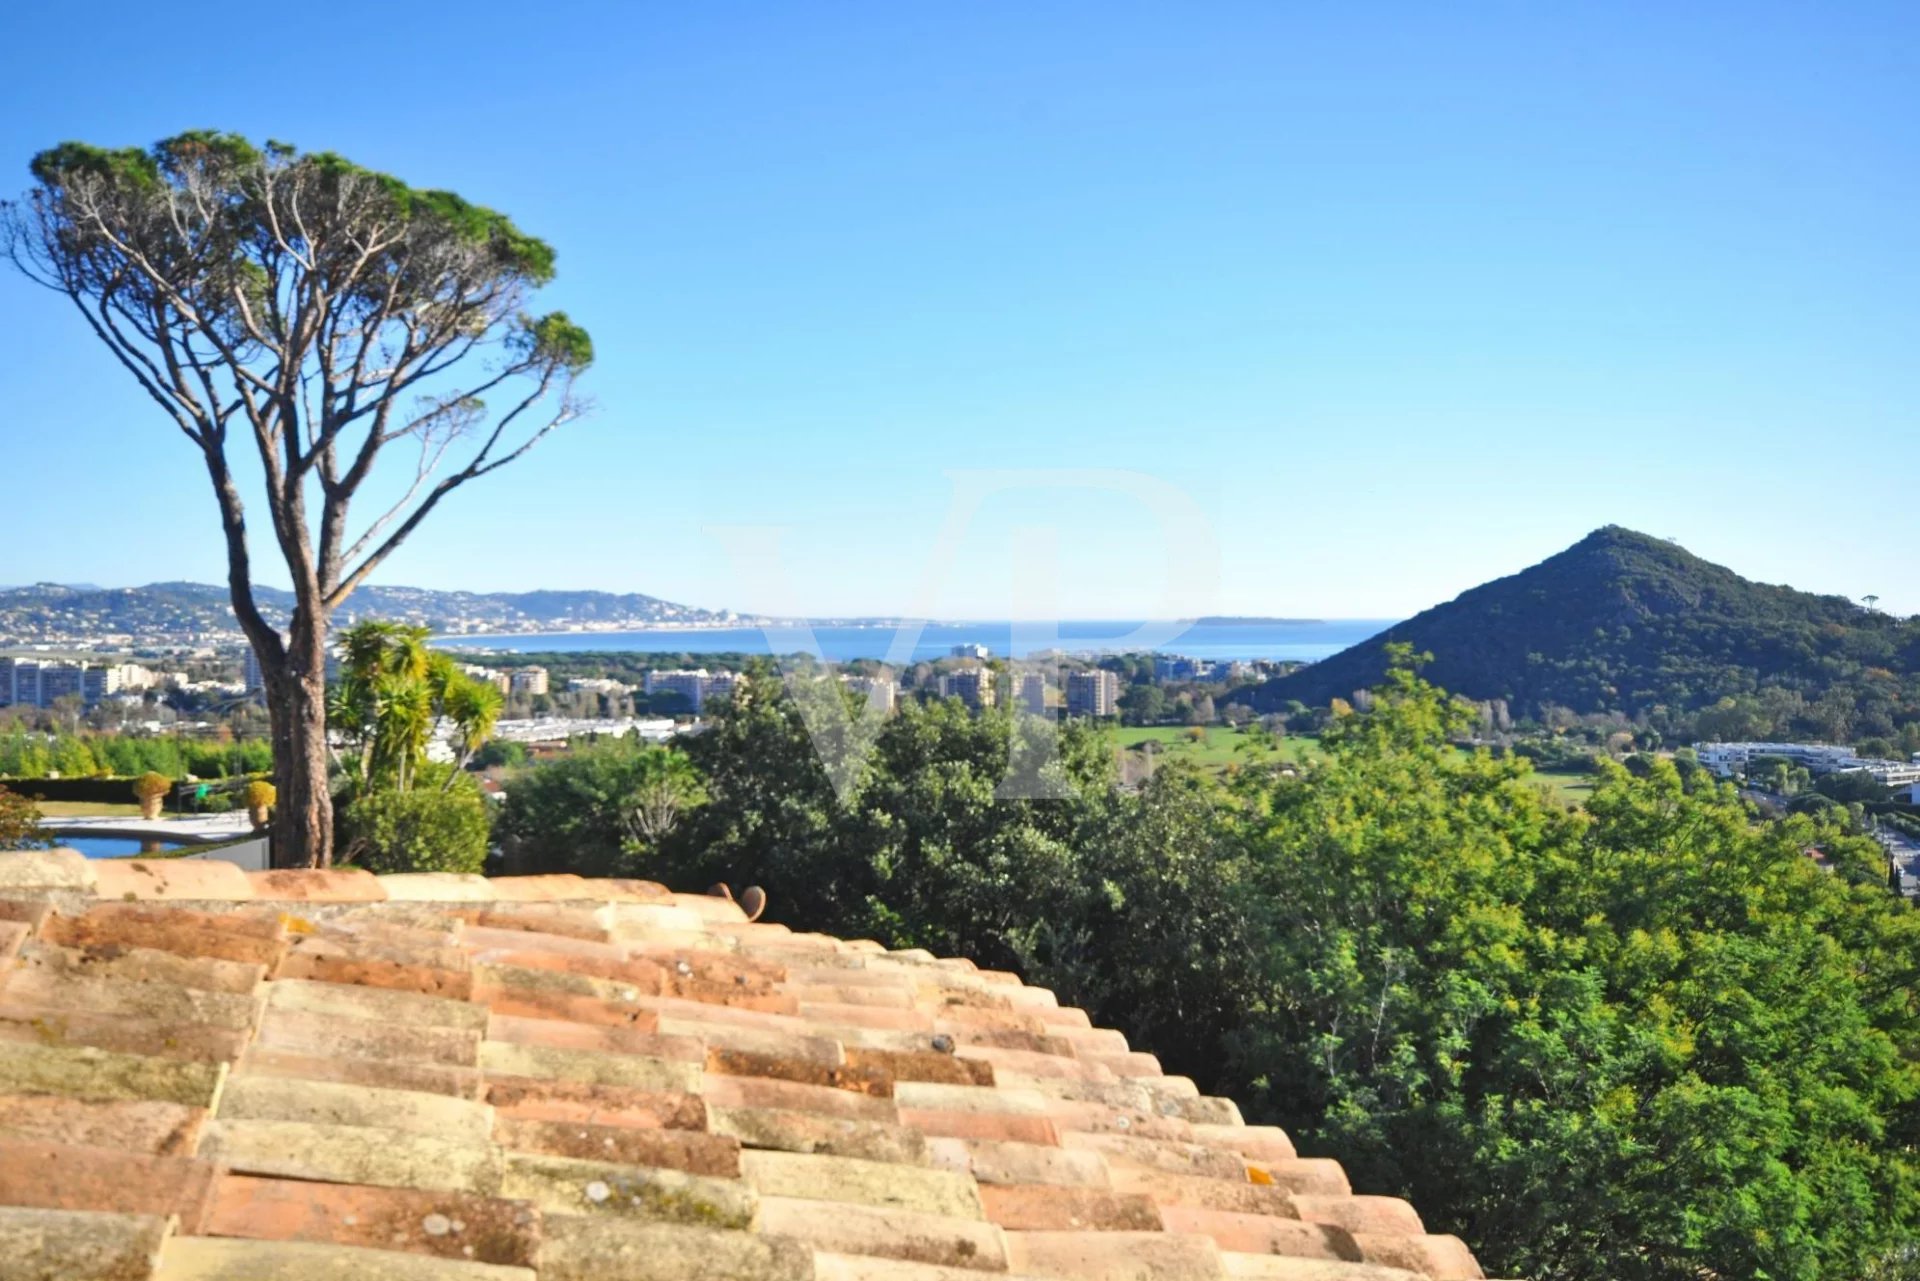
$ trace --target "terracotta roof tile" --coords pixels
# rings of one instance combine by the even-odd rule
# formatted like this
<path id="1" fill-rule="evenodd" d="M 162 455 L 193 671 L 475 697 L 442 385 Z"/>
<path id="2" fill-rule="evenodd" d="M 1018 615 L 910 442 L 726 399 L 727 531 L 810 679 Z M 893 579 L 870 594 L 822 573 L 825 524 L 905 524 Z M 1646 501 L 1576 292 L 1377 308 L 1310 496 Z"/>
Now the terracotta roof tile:
<path id="1" fill-rule="evenodd" d="M 686 1281 L 961 1281 L 987 1271 L 1007 1278 L 1352 1281 L 1480 1277 L 1464 1243 L 1428 1232 L 1404 1201 L 1353 1194 L 1337 1162 L 1299 1156 L 1282 1130 L 1243 1124 L 1237 1108 L 1165 1073 L 1153 1053 L 1004 971 L 749 921 L 735 902 L 640 882 L 544 877 L 374 876 L 355 870 L 253 873 L 195 860 L 88 861 L 66 850 L 0 856 L 0 1274 L 52 1281 L 212 1281 L 351 1276 L 363 1281 Z"/>

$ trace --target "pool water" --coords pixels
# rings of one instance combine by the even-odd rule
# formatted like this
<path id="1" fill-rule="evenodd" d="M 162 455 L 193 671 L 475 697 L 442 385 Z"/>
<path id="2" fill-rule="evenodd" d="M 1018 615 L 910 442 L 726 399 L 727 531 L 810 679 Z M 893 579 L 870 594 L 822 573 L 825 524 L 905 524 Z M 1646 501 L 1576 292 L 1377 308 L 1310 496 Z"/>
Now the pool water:
<path id="1" fill-rule="evenodd" d="M 129 858 L 183 849 L 181 843 L 127 836 L 89 835 L 56 835 L 51 838 L 58 845 L 76 850 L 90 858 Z"/>

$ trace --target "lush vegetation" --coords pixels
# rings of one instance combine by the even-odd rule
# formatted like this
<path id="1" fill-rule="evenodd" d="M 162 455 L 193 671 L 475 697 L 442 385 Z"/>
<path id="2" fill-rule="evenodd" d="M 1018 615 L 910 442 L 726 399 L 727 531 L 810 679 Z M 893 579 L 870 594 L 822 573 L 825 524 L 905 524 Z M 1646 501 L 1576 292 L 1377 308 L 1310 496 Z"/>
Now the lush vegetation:
<path id="1" fill-rule="evenodd" d="M 377 873 L 435 871 L 477 873 L 483 869 L 489 846 L 489 805 L 473 778 L 442 764 L 423 764 L 414 785 L 406 790 L 383 786 L 350 792 L 343 797 L 336 813 L 340 859 Z"/>
<path id="2" fill-rule="evenodd" d="M 447 655 L 429 649 L 427 628 L 376 621 L 356 625 L 344 635 L 342 671 L 329 690 L 328 725 L 344 746 L 337 771 L 337 857 L 377 872 L 481 871 L 488 853 L 490 834 L 489 806 L 476 781 L 461 770 L 487 742 L 504 701 L 496 687 L 469 679 Z M 427 748 L 437 726 L 451 725 L 454 761 L 431 763 Z"/>
<path id="3" fill-rule="evenodd" d="M 771 677 L 754 678 L 684 754 L 699 783 L 665 829 L 641 840 L 622 827 L 625 783 L 658 748 L 603 748 L 510 781 L 529 827 L 571 813 L 599 815 L 525 855 L 529 868 L 583 866 L 697 884 L 719 879 L 766 886 L 778 920 L 1017 968 L 1261 1119 L 1286 1125 L 1304 1151 L 1341 1157 L 1361 1191 L 1409 1194 L 1436 1230 L 1459 1231 L 1495 1275 L 1695 1281 L 1700 1277 L 1859 1278 L 1913 1248 L 1920 1212 L 1920 915 L 1886 892 L 1882 854 L 1825 812 L 1767 821 L 1698 770 L 1648 757 L 1600 769 L 1584 812 L 1552 803 L 1522 757 L 1456 749 L 1473 712 L 1399 666 L 1376 696 L 1328 725 L 1319 757 L 1291 767 L 1250 762 L 1229 774 L 1169 764 L 1138 790 L 1118 787 L 1106 730 L 963 712 L 956 703 L 910 704 L 884 722 L 825 716 Z"/>
<path id="4" fill-rule="evenodd" d="M 211 130 L 191 130 L 138 149 L 65 141 L 32 157 L 33 188 L 21 199 L 0 202 L 0 256 L 34 282 L 68 298 L 122 368 L 196 451 L 220 517 L 233 613 L 261 668 L 276 750 L 275 857 L 291 865 L 327 866 L 333 856 L 334 830 L 326 698 L 329 619 L 452 492 L 508 466 L 587 408 L 572 388 L 594 357 L 590 335 L 561 312 L 534 313 L 534 294 L 554 278 L 555 251 L 502 215 L 445 190 L 417 188 L 333 154 Z M 252 580 L 263 549 L 284 564 L 297 603 L 282 622 L 270 618 Z M 381 509 L 355 514 L 354 501 L 369 483 Z M 276 535 L 264 547 L 248 538 L 249 517 Z M 271 483 L 242 484 L 257 463 Z"/>
<path id="5" fill-rule="evenodd" d="M 697 770 L 683 753 L 630 736 L 577 744 L 570 752 L 538 768 L 515 776 L 499 825 L 499 839 L 507 866 L 527 870 L 563 868 L 589 875 L 622 875 L 656 848 L 706 796 Z"/>
<path id="6" fill-rule="evenodd" d="M 1178 762 L 1216 771 L 1233 770 L 1243 766 L 1306 761 L 1321 755 L 1315 736 L 1278 736 L 1250 723 L 1237 726 L 1185 726 L 1123 727 L 1113 731 L 1113 740 L 1120 750 L 1145 757 L 1150 750 L 1157 765 Z"/>
<path id="7" fill-rule="evenodd" d="M 47 734 L 16 727 L 0 733 L 0 777 L 18 779 L 105 777 L 134 777 L 151 771 L 176 779 L 191 775 L 201 778 L 236 778 L 272 769 L 271 746 L 264 740 L 227 741 L 203 740 L 174 736 L 144 736 L 111 733 Z"/>
<path id="8" fill-rule="evenodd" d="M 1559 709 L 1583 715 L 1619 713 L 1668 738 L 1882 740 L 1888 751 L 1920 751 L 1920 619 L 1900 619 L 1846 600 L 1749 581 L 1663 540 L 1611 526 L 1522 573 L 1479 586 L 1347 651 L 1261 686 L 1248 696 L 1261 711 L 1280 711 L 1290 700 L 1317 707 L 1378 682 L 1387 667 L 1387 645 L 1402 641 L 1439 656 L 1431 671 L 1436 682 L 1475 700 L 1501 702 L 1514 720 L 1548 722 Z"/>
<path id="9" fill-rule="evenodd" d="M 37 832 L 42 815 L 32 800 L 17 794 L 4 787 L 0 787 L 0 850 L 40 848 L 48 842 Z"/>

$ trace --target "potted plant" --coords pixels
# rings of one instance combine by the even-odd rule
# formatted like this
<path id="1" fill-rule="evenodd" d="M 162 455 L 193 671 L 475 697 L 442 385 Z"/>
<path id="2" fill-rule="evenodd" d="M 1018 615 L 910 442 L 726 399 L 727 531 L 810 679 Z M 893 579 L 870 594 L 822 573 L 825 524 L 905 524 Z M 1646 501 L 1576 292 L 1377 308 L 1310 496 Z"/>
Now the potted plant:
<path id="1" fill-rule="evenodd" d="M 246 803 L 253 826 L 257 829 L 266 827 L 269 821 L 270 812 L 277 799 L 277 791 L 273 784 L 264 780 L 254 780 L 246 787 Z"/>
<path id="2" fill-rule="evenodd" d="M 158 772 L 147 772 L 136 779 L 133 785 L 133 791 L 140 804 L 142 818 L 148 820 L 160 818 L 163 801 L 172 786 L 171 780 Z"/>

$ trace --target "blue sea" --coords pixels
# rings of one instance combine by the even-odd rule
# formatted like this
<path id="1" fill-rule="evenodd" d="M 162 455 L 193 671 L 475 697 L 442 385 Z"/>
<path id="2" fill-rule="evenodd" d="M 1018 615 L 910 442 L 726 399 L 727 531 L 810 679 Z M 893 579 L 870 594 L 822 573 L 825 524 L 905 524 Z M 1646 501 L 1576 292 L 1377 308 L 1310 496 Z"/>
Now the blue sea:
<path id="1" fill-rule="evenodd" d="M 1053 648 L 1067 652 L 1157 651 L 1208 659 L 1264 659 L 1310 661 L 1324 658 L 1386 629 L 1395 620 L 1266 621 L 1171 623 L 1082 620 L 1039 624 L 1001 622 L 804 626 L 661 629 L 614 632 L 443 636 L 435 642 L 445 647 L 513 651 L 793 654 L 803 652 L 835 662 L 874 658 L 899 663 L 945 658 L 956 644 L 982 644 L 996 656 L 1019 657 Z"/>

